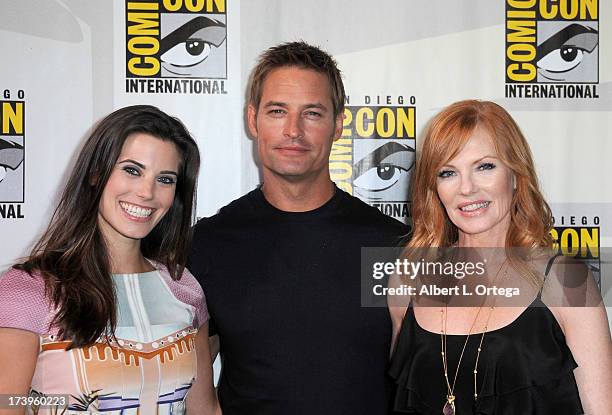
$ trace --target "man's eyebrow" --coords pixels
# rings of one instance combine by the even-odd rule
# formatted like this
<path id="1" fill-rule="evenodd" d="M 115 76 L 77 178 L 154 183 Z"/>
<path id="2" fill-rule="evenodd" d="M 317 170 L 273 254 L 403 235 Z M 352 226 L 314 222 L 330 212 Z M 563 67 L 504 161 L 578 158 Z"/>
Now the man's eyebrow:
<path id="1" fill-rule="evenodd" d="M 593 34 L 598 34 L 597 30 L 589 27 L 574 23 L 561 30 L 549 38 L 537 47 L 537 58 L 540 59 L 552 51 L 561 47 L 570 39 L 578 35 L 586 33 Z M 593 51 L 591 50 L 587 52 Z"/>
<path id="2" fill-rule="evenodd" d="M 134 164 L 141 168 L 142 169 L 146 169 L 145 165 L 132 159 L 127 159 L 117 162 L 117 164 L 130 163 Z"/>
<path id="3" fill-rule="evenodd" d="M 323 111 L 328 111 L 328 108 L 324 105 L 320 103 L 309 103 L 311 104 L 307 104 L 302 108 L 306 109 L 315 108 L 320 109 Z"/>
<path id="4" fill-rule="evenodd" d="M 270 107 L 274 106 L 283 107 L 283 108 L 288 107 L 288 104 L 284 102 L 278 101 L 269 101 L 264 104 L 264 107 Z"/>
<path id="5" fill-rule="evenodd" d="M 227 27 L 222 22 L 218 22 L 203 16 L 199 16 L 187 22 L 161 39 L 159 52 L 160 56 L 173 47 L 178 44 L 185 41 L 193 34 L 197 31 L 207 27 Z"/>

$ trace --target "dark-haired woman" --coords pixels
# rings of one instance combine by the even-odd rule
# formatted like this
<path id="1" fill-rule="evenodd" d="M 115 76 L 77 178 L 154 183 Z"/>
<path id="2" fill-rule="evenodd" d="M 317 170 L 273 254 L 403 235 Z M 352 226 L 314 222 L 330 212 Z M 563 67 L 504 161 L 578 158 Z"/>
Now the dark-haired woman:
<path id="1" fill-rule="evenodd" d="M 213 413 L 217 410 L 207 338 L 207 312 L 203 292 L 194 278 L 185 268 L 199 158 L 197 145 L 180 121 L 151 106 L 132 106 L 115 111 L 100 122 L 85 142 L 48 228 L 25 261 L 16 265 L 0 278 L 0 392 L 18 397 L 39 398 L 23 410 L 35 413 L 63 413 L 63 403 L 68 404 L 68 412 L 123 414 L 183 414 L 189 404 L 190 413 Z M 54 394 L 69 395 L 68 402 L 49 399 Z M 36 402 L 53 404 L 48 408 L 37 408 Z"/>

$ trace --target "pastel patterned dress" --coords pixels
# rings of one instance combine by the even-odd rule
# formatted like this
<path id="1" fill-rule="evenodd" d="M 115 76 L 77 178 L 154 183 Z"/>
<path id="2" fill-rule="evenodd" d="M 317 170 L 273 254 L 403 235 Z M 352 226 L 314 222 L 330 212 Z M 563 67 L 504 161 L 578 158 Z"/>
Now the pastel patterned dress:
<path id="1" fill-rule="evenodd" d="M 45 408 L 27 407 L 26 414 L 74 414 L 93 413 L 116 414 L 185 414 L 185 396 L 195 379 L 196 371 L 195 336 L 200 326 L 207 322 L 208 314 L 202 289 L 193 276 L 186 270 L 179 281 L 172 280 L 165 267 L 155 263 L 157 270 L 138 274 L 117 274 L 112 276 L 116 290 L 118 309 L 118 320 L 115 334 L 117 341 L 102 338 L 93 346 L 65 351 L 68 341 L 59 341 L 57 328 L 49 327 L 54 315 L 54 310 L 45 296 L 43 279 L 12 268 L 0 278 L 0 327 L 15 328 L 34 332 L 40 337 L 40 348 L 29 395 L 41 396 L 52 394 L 69 395 L 69 408 Z"/>

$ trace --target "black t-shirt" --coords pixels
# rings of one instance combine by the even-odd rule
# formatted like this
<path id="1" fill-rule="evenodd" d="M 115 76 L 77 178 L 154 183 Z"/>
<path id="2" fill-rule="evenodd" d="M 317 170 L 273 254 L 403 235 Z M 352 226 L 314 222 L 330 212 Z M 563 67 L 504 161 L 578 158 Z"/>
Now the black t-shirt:
<path id="1" fill-rule="evenodd" d="M 216 216 L 199 221 L 196 227 L 189 267 L 204 289 L 211 318 L 211 330 L 221 338 L 222 370 L 218 392 L 224 414 L 266 415 L 331 414 L 387 414 L 390 386 L 387 374 L 391 334 L 390 318 L 387 308 L 361 308 L 360 287 L 360 247 L 379 246 L 397 246 L 408 231 L 406 226 L 338 189 L 326 204 L 309 212 L 283 212 L 268 203 L 259 188 L 224 207 Z"/>

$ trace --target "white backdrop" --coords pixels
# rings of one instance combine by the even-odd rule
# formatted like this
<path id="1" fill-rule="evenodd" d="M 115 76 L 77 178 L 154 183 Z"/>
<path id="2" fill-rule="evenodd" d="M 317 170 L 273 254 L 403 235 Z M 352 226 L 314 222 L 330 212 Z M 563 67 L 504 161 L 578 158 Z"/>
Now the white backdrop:
<path id="1" fill-rule="evenodd" d="M 553 208 L 564 252 L 589 255 L 595 268 L 602 267 L 603 289 L 607 290 L 610 271 L 597 249 L 612 245 L 612 188 L 607 179 L 609 160 L 612 155 L 612 79 L 611 12 L 601 0 L 475 0 L 385 1 L 213 0 L 119 0 L 96 2 L 73 0 L 24 0 L 0 3 L 0 45 L 5 63 L 0 66 L 1 115 L 0 165 L 0 269 L 4 269 L 26 252 L 46 225 L 75 154 L 93 122 L 118 107 L 138 103 L 152 104 L 182 119 L 198 141 L 204 161 L 198 188 L 198 217 L 214 214 L 221 206 L 252 189 L 260 180 L 254 144 L 247 136 L 243 123 L 247 77 L 260 51 L 279 42 L 302 39 L 325 48 L 336 57 L 344 73 L 348 102 L 346 133 L 340 147 L 334 147 L 332 176 L 342 187 L 401 220 L 408 220 L 407 182 L 423 128 L 432 115 L 451 102 L 468 98 L 494 100 L 509 110 L 523 130 L 531 146 L 544 192 Z M 145 57 L 152 57 L 160 67 L 156 74 L 138 77 L 130 72 L 129 59 L 135 57 L 146 73 Z M 537 92 L 557 95 L 545 98 L 507 95 L 509 85 Z M 184 53 L 196 41 L 205 42 L 209 50 L 196 55 Z M 521 64 L 521 70 L 506 78 L 511 64 Z M 201 61 L 186 71 L 180 63 Z M 128 91 L 130 79 L 140 84 Z M 521 76 L 534 78 L 522 83 Z M 578 85 L 583 96 L 575 96 Z"/>

